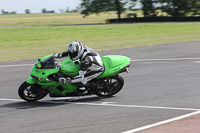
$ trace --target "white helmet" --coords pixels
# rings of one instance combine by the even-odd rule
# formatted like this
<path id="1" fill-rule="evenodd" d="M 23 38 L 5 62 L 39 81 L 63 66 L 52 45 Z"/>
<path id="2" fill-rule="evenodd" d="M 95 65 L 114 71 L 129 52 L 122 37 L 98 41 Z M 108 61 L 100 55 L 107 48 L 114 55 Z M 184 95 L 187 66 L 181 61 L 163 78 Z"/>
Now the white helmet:
<path id="1" fill-rule="evenodd" d="M 73 42 L 69 44 L 68 49 L 68 53 L 71 60 L 76 60 L 82 56 L 84 50 L 83 46 L 80 41 L 73 41 Z"/>

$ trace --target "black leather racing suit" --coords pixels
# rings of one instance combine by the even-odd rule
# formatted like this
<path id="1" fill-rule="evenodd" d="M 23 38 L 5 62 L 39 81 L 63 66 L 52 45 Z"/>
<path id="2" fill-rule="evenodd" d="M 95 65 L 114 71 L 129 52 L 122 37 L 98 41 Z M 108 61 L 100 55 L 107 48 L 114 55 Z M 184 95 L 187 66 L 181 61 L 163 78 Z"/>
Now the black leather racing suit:
<path id="1" fill-rule="evenodd" d="M 84 46 L 84 50 L 83 55 L 79 58 L 81 63 L 81 66 L 79 71 L 79 75 L 71 78 L 71 83 L 79 83 L 79 82 L 85 85 L 87 82 L 101 75 L 104 70 L 104 66 L 101 59 L 100 55 L 91 48 Z M 60 58 L 68 56 L 68 51 L 63 51 L 65 52 L 59 53 L 58 52 L 57 57 Z"/>

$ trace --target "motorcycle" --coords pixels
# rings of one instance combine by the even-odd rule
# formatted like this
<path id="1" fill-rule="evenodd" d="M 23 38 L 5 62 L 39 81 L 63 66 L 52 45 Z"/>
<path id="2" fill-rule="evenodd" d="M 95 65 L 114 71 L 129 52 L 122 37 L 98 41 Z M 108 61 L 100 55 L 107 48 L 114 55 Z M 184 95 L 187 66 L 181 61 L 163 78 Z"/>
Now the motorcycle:
<path id="1" fill-rule="evenodd" d="M 96 95 L 100 97 L 109 97 L 114 95 L 120 91 L 124 85 L 124 81 L 123 77 L 118 74 L 124 72 L 129 72 L 130 62 L 130 58 L 125 56 L 117 55 L 109 55 L 101 57 L 102 61 L 104 65 L 104 71 L 101 75 L 94 79 L 90 81 L 85 85 L 86 89 L 84 91 L 78 89 L 78 84 L 62 84 L 58 82 L 58 76 L 70 77 L 68 78 L 78 75 L 81 64 L 79 60 L 72 61 L 72 60 L 68 58 L 64 60 L 60 63 L 60 60 L 55 58 L 54 53 L 40 58 L 36 61 L 32 68 L 29 78 L 21 84 L 18 90 L 18 94 L 20 98 L 26 101 L 31 102 L 39 100 L 43 98 L 49 94 L 50 97 L 66 97 L 79 96 Z"/>

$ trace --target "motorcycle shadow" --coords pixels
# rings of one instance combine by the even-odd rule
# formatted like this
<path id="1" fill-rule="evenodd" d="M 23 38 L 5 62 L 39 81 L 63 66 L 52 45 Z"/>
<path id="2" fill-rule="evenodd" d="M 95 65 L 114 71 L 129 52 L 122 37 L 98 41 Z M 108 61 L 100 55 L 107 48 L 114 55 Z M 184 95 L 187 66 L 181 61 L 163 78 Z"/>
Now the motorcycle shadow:
<path id="1" fill-rule="evenodd" d="M 52 107 L 70 104 L 76 103 L 80 102 L 78 103 L 85 102 L 92 102 L 103 101 L 105 99 L 110 99 L 114 97 L 115 96 L 109 97 L 100 97 L 92 96 L 94 97 L 89 97 L 73 98 L 57 98 L 49 100 L 44 100 L 33 102 L 19 101 L 21 102 L 8 103 L 1 106 L 0 107 L 2 108 L 6 108 L 23 109 L 28 109 L 42 107 Z"/>

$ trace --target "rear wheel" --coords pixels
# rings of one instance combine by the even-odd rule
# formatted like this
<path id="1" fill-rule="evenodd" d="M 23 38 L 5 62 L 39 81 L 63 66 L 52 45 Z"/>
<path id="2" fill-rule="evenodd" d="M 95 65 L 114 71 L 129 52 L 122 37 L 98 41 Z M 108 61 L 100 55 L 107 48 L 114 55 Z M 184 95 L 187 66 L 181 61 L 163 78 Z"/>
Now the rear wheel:
<path id="1" fill-rule="evenodd" d="M 34 85 L 29 84 L 25 81 L 26 82 L 23 82 L 19 88 L 18 92 L 18 96 L 19 95 L 21 99 L 31 102 L 39 100 L 43 98 L 48 94 L 48 90 L 47 89 L 43 87 L 38 84 L 32 84 Z"/>
<path id="2" fill-rule="evenodd" d="M 96 95 L 100 96 L 101 97 L 109 97 L 114 95 L 119 92 L 122 88 L 124 84 L 124 80 L 120 75 L 116 75 L 111 77 L 106 81 L 102 80 L 99 84 L 100 87 L 98 89 L 96 93 Z"/>

